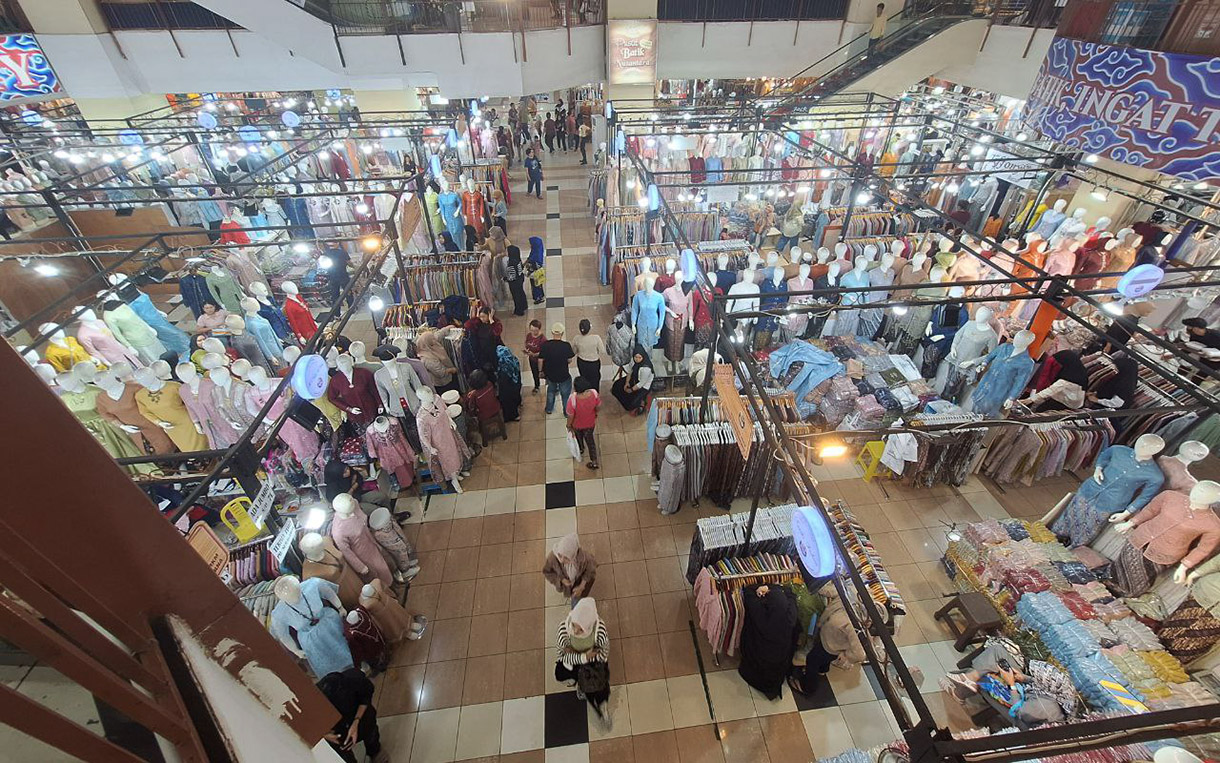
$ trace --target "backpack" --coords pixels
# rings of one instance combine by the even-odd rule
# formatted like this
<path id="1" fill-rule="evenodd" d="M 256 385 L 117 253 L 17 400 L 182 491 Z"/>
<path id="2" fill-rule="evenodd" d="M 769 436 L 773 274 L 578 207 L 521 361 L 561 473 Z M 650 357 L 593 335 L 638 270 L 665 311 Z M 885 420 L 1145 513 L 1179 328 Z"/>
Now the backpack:
<path id="1" fill-rule="evenodd" d="M 595 661 L 591 663 L 576 665 L 576 675 L 577 687 L 585 696 L 591 696 L 609 690 L 609 668 L 606 662 Z"/>

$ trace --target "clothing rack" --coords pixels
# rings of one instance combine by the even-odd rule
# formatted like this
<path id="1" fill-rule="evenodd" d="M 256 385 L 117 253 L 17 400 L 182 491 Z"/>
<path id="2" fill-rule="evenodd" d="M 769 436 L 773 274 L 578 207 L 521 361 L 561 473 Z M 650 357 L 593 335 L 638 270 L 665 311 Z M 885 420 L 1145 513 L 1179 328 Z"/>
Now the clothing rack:
<path id="1" fill-rule="evenodd" d="M 1066 471 L 1075 471 L 1090 468 L 1102 450 L 1110 446 L 1115 436 L 1114 426 L 1107 418 L 1093 423 L 1083 422 L 1079 425 L 1072 421 L 1002 428 L 988 447 L 981 469 L 985 475 L 1002 484 L 1021 483 L 1032 486 L 1036 480 L 1059 476 Z"/>
<path id="2" fill-rule="evenodd" d="M 749 524 L 750 511 L 731 514 L 724 514 L 698 519 L 691 543 L 687 575 L 688 582 L 693 584 L 701 569 L 723 559 L 738 558 L 746 551 L 744 545 L 746 528 Z M 778 506 L 761 507 L 757 510 L 751 536 L 749 552 L 756 554 L 765 553 L 788 555 L 796 554 L 791 532 L 792 516 L 797 507 L 792 503 Z"/>
<path id="3" fill-rule="evenodd" d="M 891 635 L 895 634 L 907 610 L 900 591 L 885 569 L 868 533 L 851 512 L 845 502 L 838 501 L 825 508 L 835 530 L 839 535 L 852 558 L 843 562 L 853 565 L 858 571 L 879 611 L 885 613 L 886 621 L 882 624 Z M 853 586 L 843 586 L 851 598 L 858 614 L 865 620 L 865 609 L 859 605 L 857 589 Z"/>
<path id="4" fill-rule="evenodd" d="M 722 559 L 703 568 L 694 582 L 694 590 L 701 628 L 707 636 L 715 660 L 720 654 L 735 655 L 739 644 L 745 617 L 742 592 L 745 587 L 758 583 L 768 583 L 783 585 L 803 582 L 799 568 L 790 556 L 778 554 L 760 554 L 747 557 Z"/>

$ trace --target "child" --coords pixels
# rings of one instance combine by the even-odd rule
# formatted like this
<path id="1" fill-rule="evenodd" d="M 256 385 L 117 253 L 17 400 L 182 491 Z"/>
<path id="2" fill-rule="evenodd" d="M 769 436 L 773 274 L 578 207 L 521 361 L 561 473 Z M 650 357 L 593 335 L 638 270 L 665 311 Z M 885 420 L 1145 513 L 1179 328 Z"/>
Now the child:
<path id="1" fill-rule="evenodd" d="M 574 382 L 575 393 L 567 402 L 568 429 L 575 435 L 582 454 L 588 449 L 589 459 L 587 467 L 592 470 L 599 469 L 595 432 L 597 413 L 601 401 L 597 391 L 593 389 L 589 381 L 582 376 L 577 376 Z"/>
<path id="2" fill-rule="evenodd" d="M 480 432 L 484 432 L 483 425 L 488 422 L 497 422 L 503 438 L 507 439 L 501 405 L 497 396 L 495 388 L 489 381 L 486 374 L 482 370 L 476 369 L 469 376 L 469 390 L 464 399 L 466 413 L 480 424 Z M 488 445 L 486 434 L 483 434 L 483 447 Z"/>
<path id="3" fill-rule="evenodd" d="M 540 237 L 532 236 L 529 240 L 531 250 L 525 266 L 526 272 L 531 284 L 531 290 L 533 301 L 535 305 L 543 304 L 546 300 L 544 287 L 546 282 L 545 259 L 545 245 Z"/>
<path id="4" fill-rule="evenodd" d="M 540 320 L 534 319 L 529 324 L 529 331 L 525 340 L 525 350 L 529 363 L 534 384 L 533 395 L 539 394 L 540 386 L 540 352 L 545 339 L 541 332 L 542 325 Z"/>

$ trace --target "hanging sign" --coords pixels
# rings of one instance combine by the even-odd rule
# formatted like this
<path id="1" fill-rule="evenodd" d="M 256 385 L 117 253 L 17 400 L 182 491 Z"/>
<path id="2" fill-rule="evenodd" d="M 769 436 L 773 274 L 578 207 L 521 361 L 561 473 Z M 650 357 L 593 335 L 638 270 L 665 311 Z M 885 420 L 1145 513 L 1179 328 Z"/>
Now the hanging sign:
<path id="1" fill-rule="evenodd" d="M 187 534 L 186 539 L 188 543 L 200 556 L 211 569 L 218 574 L 225 568 L 229 561 L 229 553 L 227 548 L 211 528 L 205 522 L 197 522 Z"/>
<path id="2" fill-rule="evenodd" d="M 829 528 L 822 513 L 812 507 L 799 507 L 792 514 L 792 530 L 795 547 L 806 570 L 815 578 L 827 577 L 833 573 L 836 565 L 837 554 Z"/>
<path id="3" fill-rule="evenodd" d="M 251 143 L 259 142 L 262 138 L 260 131 L 255 127 L 251 125 L 244 125 L 238 129 L 238 133 L 244 142 Z"/>
<path id="4" fill-rule="evenodd" d="M 1125 298 L 1132 299 L 1142 297 L 1151 291 L 1163 281 L 1165 273 L 1160 267 L 1152 264 L 1142 264 L 1134 267 L 1124 274 L 1119 280 L 1117 286 L 1118 293 Z"/>
<path id="5" fill-rule="evenodd" d="M 327 364 L 322 356 L 315 354 L 301 356 L 294 365 L 291 384 L 296 393 L 306 399 L 311 400 L 317 399 L 325 393 L 329 379 Z"/>
<path id="6" fill-rule="evenodd" d="M 270 481 L 263 483 L 258 493 L 250 506 L 249 513 L 251 521 L 260 529 L 264 527 L 265 521 L 274 503 L 275 496 Z"/>
<path id="7" fill-rule="evenodd" d="M 754 431 L 753 421 L 736 387 L 733 368 L 730 364 L 715 364 L 714 369 L 714 377 L 722 413 L 733 428 L 743 459 L 748 459 L 752 447 Z"/>
<path id="8" fill-rule="evenodd" d="M 268 549 L 271 554 L 278 562 L 282 562 L 295 539 L 297 534 L 297 526 L 294 518 L 288 518 L 275 537 L 269 544 Z"/>
<path id="9" fill-rule="evenodd" d="M 30 109 L 26 109 L 19 114 L 24 122 L 30 125 L 36 126 L 40 124 L 43 120 L 42 116 L 37 112 Z"/>
<path id="10" fill-rule="evenodd" d="M 984 168 L 989 171 L 997 178 L 1027 189 L 1032 189 L 1038 179 L 1038 172 L 1030 170 L 1039 166 L 1035 160 L 1018 157 L 1003 151 L 993 148 L 989 148 L 986 154 Z"/>
<path id="11" fill-rule="evenodd" d="M 609 20 L 608 25 L 608 72 L 610 85 L 635 84 L 654 85 L 656 78 L 657 54 L 656 46 L 657 24 L 655 19 L 639 20 Z"/>
<path id="12" fill-rule="evenodd" d="M 281 113 L 281 120 L 284 125 L 290 128 L 295 128 L 300 124 L 301 120 L 300 116 L 294 111 L 289 110 Z"/>
<path id="13" fill-rule="evenodd" d="M 0 102 L 43 97 L 62 91 L 59 81 L 35 37 L 30 34 L 11 34 L 0 36 Z"/>

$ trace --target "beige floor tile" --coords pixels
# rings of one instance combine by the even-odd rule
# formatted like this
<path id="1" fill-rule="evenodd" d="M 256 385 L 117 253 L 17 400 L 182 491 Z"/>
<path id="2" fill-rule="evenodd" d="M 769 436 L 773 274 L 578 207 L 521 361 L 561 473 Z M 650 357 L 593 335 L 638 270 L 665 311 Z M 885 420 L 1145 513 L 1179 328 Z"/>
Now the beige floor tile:
<path id="1" fill-rule="evenodd" d="M 511 513 L 515 511 L 517 496 L 517 487 L 496 487 L 486 491 L 486 502 L 485 515 L 494 515 Z"/>
<path id="2" fill-rule="evenodd" d="M 710 722 L 711 718 L 703 689 L 702 680 L 699 675 L 688 675 L 675 678 L 666 678 L 674 727 L 678 728 L 702 725 Z"/>
<path id="3" fill-rule="evenodd" d="M 555 482 L 570 481 L 574 478 L 573 468 L 574 464 L 573 459 L 566 457 L 554 459 L 548 459 L 546 463 L 546 481 L 549 483 Z"/>
<path id="4" fill-rule="evenodd" d="M 552 509 L 545 511 L 546 533 L 547 538 L 554 539 L 577 532 L 576 510 L 573 506 L 568 508 Z"/>
<path id="5" fill-rule="evenodd" d="M 454 518 L 482 517 L 486 507 L 487 490 L 469 490 L 458 496 L 454 513 Z"/>
<path id="6" fill-rule="evenodd" d="M 604 487 L 602 479 L 588 479 L 586 480 L 579 480 L 575 482 L 577 506 L 596 505 L 600 505 L 606 502 Z"/>
<path id="7" fill-rule="evenodd" d="M 545 510 L 545 484 L 533 484 L 531 485 L 518 485 L 516 489 L 516 498 L 513 510 L 518 513 L 541 510 Z"/>
<path id="8" fill-rule="evenodd" d="M 800 712 L 802 722 L 805 727 L 813 751 L 818 760 L 840 754 L 853 746 L 851 734 L 840 707 L 824 708 Z"/>
<path id="9" fill-rule="evenodd" d="M 598 717 L 591 707 L 588 708 L 588 726 L 590 742 L 630 736 L 632 732 L 627 689 L 625 685 L 611 686 L 610 697 L 603 711 L 612 719 L 608 726 Z"/>
<path id="10" fill-rule="evenodd" d="M 765 716 L 799 712 L 791 692 L 785 689 L 780 697 L 774 700 L 770 700 L 755 689 L 750 688 L 750 694 L 754 704 L 756 716 Z"/>
<path id="11" fill-rule="evenodd" d="M 489 703 L 463 706 L 460 711 L 455 757 L 457 761 L 497 755 L 500 751 L 501 724 L 503 715 L 503 702 L 491 702 Z"/>
<path id="12" fill-rule="evenodd" d="M 673 719 L 666 681 L 664 679 L 626 685 L 632 734 L 643 734 L 673 729 Z"/>
<path id="13" fill-rule="evenodd" d="M 542 695 L 528 698 L 507 700 L 503 702 L 500 742 L 500 753 L 505 754 L 544 748 L 544 731 L 545 715 L 544 700 Z"/>
<path id="14" fill-rule="evenodd" d="M 631 501 L 635 501 L 635 479 L 633 475 L 624 477 L 604 478 L 605 500 L 607 504 Z"/>
<path id="15" fill-rule="evenodd" d="M 383 716 L 379 714 L 378 725 L 383 748 L 388 754 L 391 760 L 410 760 L 416 725 L 416 713 L 410 713 L 391 716 Z"/>
<path id="16" fill-rule="evenodd" d="M 460 722 L 460 708 L 455 707 L 439 710 L 422 712 L 417 714 L 410 760 L 414 763 L 448 763 L 455 760 L 457 740 Z"/>
<path id="17" fill-rule="evenodd" d="M 888 714 L 885 710 L 883 702 L 875 701 L 868 703 L 862 703 L 840 707 L 843 718 L 850 731 L 853 742 L 858 748 L 866 749 L 890 743 L 896 738 L 895 732 L 888 719 Z"/>

